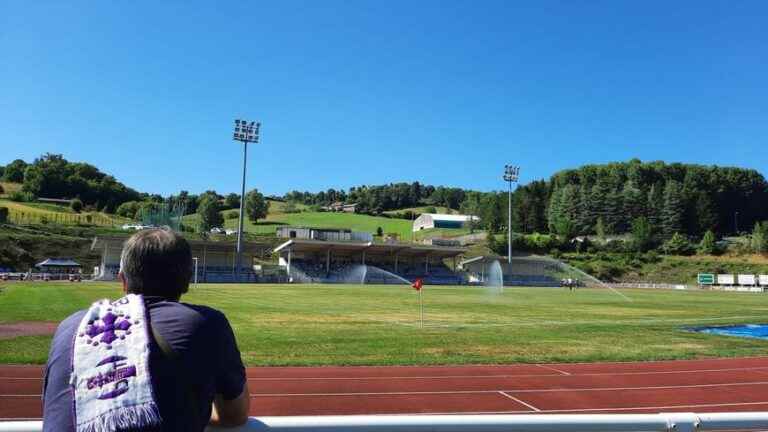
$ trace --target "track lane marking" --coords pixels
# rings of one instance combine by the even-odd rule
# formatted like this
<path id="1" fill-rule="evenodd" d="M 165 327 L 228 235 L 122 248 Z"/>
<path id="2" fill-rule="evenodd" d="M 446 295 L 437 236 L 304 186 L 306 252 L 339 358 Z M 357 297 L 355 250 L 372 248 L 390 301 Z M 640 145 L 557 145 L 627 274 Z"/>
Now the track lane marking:
<path id="1" fill-rule="evenodd" d="M 538 367 L 557 372 L 563 375 L 573 375 L 570 373 L 547 365 L 541 364 L 536 364 Z"/>
<path id="2" fill-rule="evenodd" d="M 715 372 L 725 372 L 754 371 L 763 373 L 768 375 L 768 366 L 761 366 L 759 367 L 681 370 L 667 371 L 610 372 L 576 373 L 570 373 L 562 371 L 556 374 L 507 374 L 485 375 L 444 375 L 422 376 L 373 376 L 351 377 L 253 377 L 246 378 L 250 381 L 297 381 L 350 380 L 389 380 L 420 379 L 463 379 L 486 378 L 525 378 L 567 376 L 579 377 L 600 376 L 622 376 L 645 375 L 668 374 L 681 374 Z M 0 376 L 0 380 L 42 380 L 42 377 L 16 377 Z"/>
<path id="3" fill-rule="evenodd" d="M 521 400 L 521 399 L 515 397 L 508 394 L 503 391 L 499 391 L 498 393 L 499 393 L 503 396 L 512 400 L 529 408 L 537 412 L 541 411 L 541 410 L 534 406 Z"/>
<path id="4" fill-rule="evenodd" d="M 348 392 L 330 393 L 326 392 L 310 393 L 261 393 L 251 394 L 250 398 L 277 397 L 302 397 L 325 396 L 338 396 L 342 397 L 353 396 L 376 396 L 399 395 L 439 395 L 462 394 L 485 394 L 503 392 L 515 394 L 524 393 L 546 393 L 579 392 L 618 391 L 670 390 L 677 389 L 727 387 L 768 385 L 768 381 L 758 381 L 754 382 L 743 382 L 708 384 L 700 384 L 664 386 L 630 387 L 610 387 L 576 388 L 532 389 L 507 389 L 485 390 L 462 390 L 440 391 L 404 391 L 382 392 Z M 5 397 L 11 398 L 16 397 L 40 397 L 40 394 L 0 394 L 0 398 Z"/>

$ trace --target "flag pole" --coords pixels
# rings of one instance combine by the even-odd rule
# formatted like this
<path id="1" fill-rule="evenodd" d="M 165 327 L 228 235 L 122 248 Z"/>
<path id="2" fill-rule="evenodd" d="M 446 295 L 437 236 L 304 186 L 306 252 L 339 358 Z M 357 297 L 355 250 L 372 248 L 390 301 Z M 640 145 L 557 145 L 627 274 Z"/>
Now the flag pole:
<path id="1" fill-rule="evenodd" d="M 424 326 L 424 319 L 423 298 L 423 289 L 419 290 L 420 310 L 420 328 L 424 329 L 423 328 Z"/>

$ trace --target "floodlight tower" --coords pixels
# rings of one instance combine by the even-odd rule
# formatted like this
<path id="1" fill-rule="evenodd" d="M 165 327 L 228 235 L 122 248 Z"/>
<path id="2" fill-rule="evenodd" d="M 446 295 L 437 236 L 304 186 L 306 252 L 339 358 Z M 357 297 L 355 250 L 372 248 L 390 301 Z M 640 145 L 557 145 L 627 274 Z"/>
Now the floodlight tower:
<path id="1" fill-rule="evenodd" d="M 512 183 L 518 181 L 520 168 L 517 166 L 505 165 L 505 171 L 503 177 L 504 180 L 507 181 L 509 186 L 508 191 L 508 263 L 511 264 L 512 238 L 511 239 L 512 229 L 511 216 L 512 204 L 511 206 Z"/>
<path id="2" fill-rule="evenodd" d="M 243 164 L 243 169 L 241 197 L 239 216 L 239 223 L 237 236 L 236 257 L 236 266 L 235 273 L 239 276 L 241 264 L 243 230 L 245 197 L 246 169 L 247 163 L 247 145 L 249 142 L 258 143 L 259 137 L 260 123 L 252 121 L 248 122 L 244 120 L 236 119 L 234 128 L 233 139 L 244 143 Z"/>

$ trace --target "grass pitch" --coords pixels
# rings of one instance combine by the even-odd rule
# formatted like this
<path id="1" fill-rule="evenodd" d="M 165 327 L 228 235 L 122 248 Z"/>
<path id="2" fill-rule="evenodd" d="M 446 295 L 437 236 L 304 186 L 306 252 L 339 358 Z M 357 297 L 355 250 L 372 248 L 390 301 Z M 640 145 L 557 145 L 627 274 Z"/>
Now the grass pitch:
<path id="1" fill-rule="evenodd" d="M 418 292 L 405 286 L 315 285 L 200 285 L 184 297 L 184 301 L 209 305 L 225 312 L 233 325 L 244 360 L 250 365 L 382 365 L 658 360 L 721 356 L 768 355 L 768 341 L 693 333 L 682 329 L 688 326 L 765 322 L 768 315 L 768 294 L 726 292 L 641 290 L 622 290 L 634 300 L 629 302 L 605 289 L 581 289 L 574 293 L 552 288 L 507 288 L 501 295 L 489 289 L 473 287 L 424 287 L 425 328 L 419 328 Z M 117 283 L 48 283 L 8 283 L 0 297 L 0 323 L 27 321 L 57 321 L 100 298 L 120 296 Z M 46 336 L 27 336 L 0 340 L 0 363 L 45 363 L 50 337 Z"/>

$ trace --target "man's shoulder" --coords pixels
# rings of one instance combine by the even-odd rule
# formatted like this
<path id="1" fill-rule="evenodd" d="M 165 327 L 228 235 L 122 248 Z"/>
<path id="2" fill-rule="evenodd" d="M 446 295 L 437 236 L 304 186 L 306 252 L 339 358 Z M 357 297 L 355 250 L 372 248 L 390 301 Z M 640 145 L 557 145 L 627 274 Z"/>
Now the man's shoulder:
<path id="1" fill-rule="evenodd" d="M 176 328 L 183 327 L 190 329 L 195 328 L 201 330 L 207 328 L 213 328 L 217 329 L 224 325 L 228 322 L 224 314 L 216 309 L 207 306 L 178 302 L 162 302 L 150 307 L 150 311 L 152 319 L 163 323 L 160 325 L 168 325 Z"/>
<path id="2" fill-rule="evenodd" d="M 84 309 L 73 313 L 62 321 L 61 321 L 56 330 L 55 337 L 63 337 L 68 334 L 75 332 L 86 313 L 88 309 Z"/>

